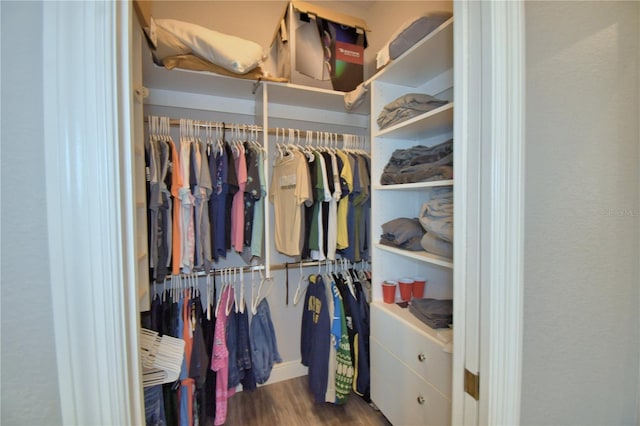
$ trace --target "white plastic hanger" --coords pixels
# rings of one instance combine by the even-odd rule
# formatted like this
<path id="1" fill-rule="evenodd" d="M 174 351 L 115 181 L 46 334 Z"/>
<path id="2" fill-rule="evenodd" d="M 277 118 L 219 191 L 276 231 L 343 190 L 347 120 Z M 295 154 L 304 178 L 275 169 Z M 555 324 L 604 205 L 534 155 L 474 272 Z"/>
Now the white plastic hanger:
<path id="1" fill-rule="evenodd" d="M 252 300 L 252 313 L 255 315 L 257 312 L 257 308 L 262 299 L 266 298 L 269 294 L 273 286 L 273 277 L 265 277 L 262 272 L 262 270 L 260 270 L 261 281 L 259 285 L 257 290 L 257 294 L 255 300 Z M 261 296 L 262 288 L 265 282 L 270 281 L 271 283 L 268 289 L 262 297 Z"/>
<path id="2" fill-rule="evenodd" d="M 222 295 L 227 285 L 226 276 L 227 269 L 223 269 L 220 274 L 220 280 L 222 284 L 219 292 L 217 292 L 218 295 L 216 299 L 215 316 L 218 317 L 219 313 L 220 306 L 222 298 Z"/>
<path id="3" fill-rule="evenodd" d="M 227 316 L 230 314 L 234 307 L 235 297 L 235 278 L 236 270 L 234 267 L 233 272 L 234 280 L 232 283 L 231 278 L 232 271 L 230 269 L 229 272 L 229 283 L 228 287 L 231 287 L 231 290 L 228 290 L 230 294 L 226 301 L 225 312 Z"/>
<path id="4" fill-rule="evenodd" d="M 302 261 L 300 261 L 299 264 L 299 279 L 298 281 L 296 290 L 294 294 L 293 303 L 295 307 L 306 290 L 307 285 L 302 286 L 305 281 L 308 285 L 308 280 L 305 280 L 302 268 Z"/>
<path id="5" fill-rule="evenodd" d="M 245 309 L 244 287 L 244 275 L 243 273 L 244 269 L 240 267 L 240 295 L 238 303 L 236 305 L 237 310 L 236 311 L 236 312 L 240 311 L 240 313 L 244 313 Z M 237 305 L 240 305 L 239 308 Z"/>

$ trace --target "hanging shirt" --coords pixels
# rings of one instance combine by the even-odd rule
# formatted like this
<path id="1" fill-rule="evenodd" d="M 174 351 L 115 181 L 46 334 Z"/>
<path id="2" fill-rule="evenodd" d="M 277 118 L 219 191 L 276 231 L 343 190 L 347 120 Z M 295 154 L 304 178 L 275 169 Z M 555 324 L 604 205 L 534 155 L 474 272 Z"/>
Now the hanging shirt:
<path id="1" fill-rule="evenodd" d="M 311 201 L 310 186 L 310 181 L 304 155 L 298 152 L 294 152 L 277 160 L 273 170 L 273 175 L 270 187 L 269 197 L 274 206 L 275 229 L 274 234 L 275 246 L 278 251 L 289 256 L 296 256 L 300 255 L 302 216 L 302 205 Z"/>
<path id="2" fill-rule="evenodd" d="M 314 161 L 308 160 L 306 163 L 310 178 L 310 182 L 312 198 L 308 204 L 303 207 L 303 223 L 302 228 L 303 237 L 301 252 L 301 258 L 306 259 L 311 257 L 310 247 L 312 228 L 313 217 L 315 209 L 315 200 L 317 196 L 314 193 L 317 182 L 317 174 L 316 169 L 317 163 L 315 160 L 315 156 L 312 155 Z M 317 227 L 316 229 L 316 235 L 317 233 Z"/>
<path id="3" fill-rule="evenodd" d="M 354 370 L 352 361 L 350 345 L 346 322 L 345 312 L 343 306 L 343 299 L 332 276 L 332 290 L 334 302 L 334 322 L 338 321 L 336 352 L 336 371 L 335 380 L 336 398 L 335 402 L 338 404 L 343 404 L 347 402 L 353 382 Z"/>
<path id="4" fill-rule="evenodd" d="M 244 244 L 244 207 L 245 189 L 247 181 L 247 172 L 246 159 L 243 146 L 240 144 L 237 145 L 237 156 L 234 157 L 236 161 L 236 170 L 238 185 L 238 189 L 233 198 L 231 214 L 231 240 L 233 248 L 238 252 L 242 252 Z"/>
<path id="5" fill-rule="evenodd" d="M 347 247 L 341 250 L 340 252 L 343 257 L 355 263 L 356 256 L 355 237 L 356 232 L 355 211 L 353 203 L 353 200 L 357 198 L 360 193 L 360 182 L 358 164 L 354 155 L 352 154 L 348 154 L 347 159 L 353 174 L 353 186 L 348 198 L 348 207 L 346 215 L 347 230 L 346 231 L 348 239 Z"/>
<path id="6" fill-rule="evenodd" d="M 228 189 L 224 220 L 225 220 L 225 228 L 226 232 L 224 233 L 225 245 L 225 250 L 228 251 L 232 249 L 232 244 L 231 240 L 232 230 L 231 224 L 233 200 L 239 188 L 236 160 L 233 150 L 228 142 L 224 146 L 226 152 L 228 161 L 227 178 Z"/>
<path id="7" fill-rule="evenodd" d="M 257 155 L 258 173 L 260 185 L 259 190 L 259 195 L 254 207 L 254 215 L 251 240 L 251 256 L 262 257 L 262 251 L 264 236 L 264 199 L 266 195 L 266 182 L 264 166 L 264 154 L 262 151 L 258 151 Z"/>
<path id="8" fill-rule="evenodd" d="M 217 262 L 220 257 L 226 257 L 226 245 L 225 241 L 226 227 L 226 208 L 229 188 L 228 179 L 228 174 L 229 166 L 227 152 L 223 148 L 222 152 L 217 152 L 215 157 L 216 165 L 214 169 L 215 173 L 215 182 L 211 199 L 210 208 L 212 208 L 211 214 L 214 218 L 214 223 L 212 227 L 212 231 L 214 235 L 212 251 L 212 258 Z"/>
<path id="9" fill-rule="evenodd" d="M 200 230 L 199 239 L 199 245 L 200 249 L 198 253 L 200 257 L 198 260 L 198 266 L 204 266 L 205 271 L 211 270 L 211 259 L 212 255 L 211 234 L 209 210 L 209 201 L 212 191 L 212 182 L 209 167 L 209 162 L 207 154 L 207 145 L 201 142 L 199 151 L 200 175 L 198 182 L 196 204 L 196 215 Z"/>
<path id="10" fill-rule="evenodd" d="M 331 198 L 331 192 L 329 188 L 327 176 L 327 170 L 325 160 L 320 152 L 314 153 L 316 165 L 316 171 L 317 175 L 316 188 L 314 200 L 314 214 L 312 218 L 311 233 L 309 243 L 311 251 L 311 258 L 317 260 L 325 260 L 326 256 L 325 245 L 325 223 L 328 218 L 328 203 Z"/>
<path id="11" fill-rule="evenodd" d="M 193 346 L 193 325 L 191 315 L 191 300 L 189 296 L 189 290 L 185 290 L 182 307 L 182 311 L 183 339 L 185 343 L 184 358 L 187 377 L 181 380 L 180 394 L 181 406 L 181 423 L 186 419 L 188 425 L 193 424 L 193 397 L 195 389 L 195 383 L 194 379 L 190 377 L 190 370 Z"/>
<path id="12" fill-rule="evenodd" d="M 173 198 L 172 221 L 172 257 L 171 261 L 172 265 L 172 274 L 176 275 L 180 273 L 182 236 L 181 233 L 181 211 L 180 190 L 183 184 L 180 162 L 174 142 L 170 139 L 169 144 L 171 148 L 171 162 L 170 166 L 171 178 L 171 194 Z"/>
<path id="13" fill-rule="evenodd" d="M 180 161 L 183 185 L 180 189 L 181 211 L 181 235 L 182 239 L 181 246 L 181 266 L 184 273 L 190 273 L 194 263 L 195 233 L 193 221 L 193 208 L 194 198 L 191 192 L 190 183 L 191 155 L 191 142 L 184 137 L 180 142 Z"/>
<path id="14" fill-rule="evenodd" d="M 151 135 L 145 147 L 145 158 L 147 161 L 147 167 L 148 197 L 147 204 L 149 213 L 148 217 L 149 221 L 149 233 L 148 237 L 149 251 L 149 266 L 153 269 L 151 277 L 155 279 L 155 269 L 157 265 L 158 257 L 158 212 L 161 201 L 159 177 L 160 173 L 160 157 L 158 151 L 157 137 Z"/>
<path id="15" fill-rule="evenodd" d="M 218 314 L 216 319 L 214 339 L 211 364 L 211 369 L 217 373 L 216 380 L 216 410 L 214 424 L 218 426 L 225 423 L 227 414 L 228 392 L 228 369 L 229 355 L 226 343 L 226 332 L 227 315 L 225 310 L 227 302 L 233 295 L 233 287 L 228 287 L 222 292 Z"/>
<path id="16" fill-rule="evenodd" d="M 259 174 L 259 151 L 249 145 L 249 143 L 245 143 L 245 152 L 247 171 L 247 180 L 244 195 L 244 246 L 251 247 L 253 225 L 255 213 L 255 203 L 261 198 L 261 184 Z"/>
<path id="17" fill-rule="evenodd" d="M 343 164 L 342 170 L 340 175 L 341 179 L 341 198 L 338 203 L 337 220 L 337 249 L 346 249 L 349 245 L 347 219 L 349 208 L 349 199 L 348 197 L 353 188 L 353 177 L 351 164 L 347 155 L 342 150 L 337 153 Z"/>
<path id="18" fill-rule="evenodd" d="M 332 189 L 332 196 L 329 202 L 329 211 L 327 233 L 327 245 L 326 249 L 327 253 L 327 258 L 334 261 L 336 257 L 337 241 L 337 218 L 338 202 L 341 197 L 341 190 L 337 160 L 337 157 L 335 153 L 330 153 L 329 155 L 331 175 L 327 177 L 331 183 L 330 186 Z"/>
<path id="19" fill-rule="evenodd" d="M 155 272 L 156 282 L 163 283 L 167 275 L 170 262 L 170 257 L 172 240 L 171 209 L 171 194 L 169 190 L 168 183 L 170 179 L 168 175 L 171 150 L 167 141 L 159 138 L 158 143 L 160 162 L 159 189 L 160 195 L 160 202 L 158 212 L 158 230 L 157 261 Z"/>
<path id="20" fill-rule="evenodd" d="M 317 403 L 324 402 L 327 388 L 330 338 L 330 320 L 324 282 L 321 275 L 312 275 L 309 279 L 309 284 L 305 293 L 301 325 L 301 363 L 308 367 L 308 377 L 309 387 Z"/>
<path id="21" fill-rule="evenodd" d="M 327 302 L 327 306 L 330 322 L 331 331 L 329 341 L 329 349 L 327 379 L 327 389 L 325 393 L 325 402 L 336 403 L 336 379 L 337 359 L 336 361 L 337 352 L 336 347 L 338 343 L 336 336 L 336 330 L 334 326 L 336 322 L 335 311 L 335 307 L 332 289 L 332 279 L 328 274 L 324 274 L 322 277 L 325 284 L 325 295 Z"/>

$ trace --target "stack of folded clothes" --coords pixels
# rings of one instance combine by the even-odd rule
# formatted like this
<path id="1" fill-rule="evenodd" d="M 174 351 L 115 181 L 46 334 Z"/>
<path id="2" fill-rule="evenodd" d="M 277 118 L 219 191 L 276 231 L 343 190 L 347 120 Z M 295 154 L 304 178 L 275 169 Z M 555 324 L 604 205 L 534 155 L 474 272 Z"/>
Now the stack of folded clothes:
<path id="1" fill-rule="evenodd" d="M 405 149 L 399 149 L 395 150 L 385 167 L 381 176 L 380 181 L 381 185 L 411 183 L 453 179 L 453 138 L 442 143 L 432 147 L 428 147 L 420 145 Z"/>
<path id="2" fill-rule="evenodd" d="M 380 242 L 381 244 L 412 251 L 420 251 L 423 249 L 421 245 L 421 240 L 424 234 L 424 231 L 418 219 L 414 218 L 397 218 L 383 224 L 382 229 L 383 233 Z"/>
<path id="3" fill-rule="evenodd" d="M 421 238 L 420 244 L 425 251 L 431 253 L 449 258 L 453 258 L 453 189 L 449 187 L 442 187 L 432 189 L 430 200 L 424 203 L 420 212 L 419 221 L 425 233 Z"/>
<path id="4" fill-rule="evenodd" d="M 436 329 L 449 327 L 453 322 L 453 301 L 449 299 L 444 300 L 434 299 L 413 299 L 409 304 L 409 311 L 418 319 L 430 327 Z"/>
<path id="5" fill-rule="evenodd" d="M 440 107 L 448 103 L 446 100 L 441 100 L 427 94 L 415 93 L 410 93 L 402 96 L 387 104 L 379 115 L 377 120 L 380 130 Z"/>
<path id="6" fill-rule="evenodd" d="M 453 259 L 453 189 L 449 187 L 438 187 L 432 189 L 429 201 L 423 203 L 419 218 L 410 218 L 400 217 L 382 224 L 382 234 L 380 240 L 381 244 L 411 251 L 419 251 L 424 250 L 433 254 Z"/>

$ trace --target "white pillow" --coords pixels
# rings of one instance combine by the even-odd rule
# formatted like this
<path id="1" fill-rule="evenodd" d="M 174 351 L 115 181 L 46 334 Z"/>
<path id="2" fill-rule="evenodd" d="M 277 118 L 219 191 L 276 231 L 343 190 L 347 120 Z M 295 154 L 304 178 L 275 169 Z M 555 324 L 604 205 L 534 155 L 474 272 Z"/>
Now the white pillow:
<path id="1" fill-rule="evenodd" d="M 156 25 L 154 18 L 151 17 L 149 28 L 146 31 L 152 43 L 154 50 L 154 57 L 162 62 L 165 58 L 192 53 L 191 49 L 183 43 L 171 33 L 163 28 Z"/>
<path id="2" fill-rule="evenodd" d="M 197 25 L 171 19 L 155 19 L 155 25 L 169 32 L 189 48 L 198 56 L 237 74 L 244 74 L 255 68 L 265 57 L 262 47 L 254 42 L 208 29 Z"/>

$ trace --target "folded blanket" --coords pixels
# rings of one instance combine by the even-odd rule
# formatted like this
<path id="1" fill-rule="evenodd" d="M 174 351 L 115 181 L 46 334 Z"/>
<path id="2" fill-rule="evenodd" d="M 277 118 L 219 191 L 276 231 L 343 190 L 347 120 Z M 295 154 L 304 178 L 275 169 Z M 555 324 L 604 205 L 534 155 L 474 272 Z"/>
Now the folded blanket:
<path id="1" fill-rule="evenodd" d="M 431 233 L 426 232 L 421 239 L 420 244 L 422 248 L 429 253 L 445 257 L 451 259 L 453 258 L 453 244 L 450 242 L 441 239 Z"/>
<path id="2" fill-rule="evenodd" d="M 440 328 L 446 328 L 453 323 L 453 301 L 449 299 L 444 300 L 434 299 L 413 299 L 409 305 L 409 311 L 418 319 L 430 327 L 435 329 Z"/>
<path id="3" fill-rule="evenodd" d="M 430 95 L 418 93 L 408 93 L 398 98 L 386 105 L 379 115 L 377 121 L 379 128 L 382 129 L 406 120 L 445 105 L 448 101 L 438 99 Z"/>
<path id="4" fill-rule="evenodd" d="M 405 149 L 401 149 L 395 150 L 385 167 L 380 179 L 380 183 L 384 185 L 391 184 L 398 184 L 453 179 L 453 139 L 447 141 L 432 147 L 428 147 L 420 145 Z"/>
<path id="5" fill-rule="evenodd" d="M 434 188 L 431 192 L 431 199 L 423 204 L 420 213 L 419 220 L 424 230 L 441 239 L 448 242 L 453 242 L 453 190 L 447 186 L 442 188 Z"/>
<path id="6" fill-rule="evenodd" d="M 397 218 L 383 224 L 382 229 L 383 233 L 380 242 L 382 244 L 413 251 L 421 251 L 422 247 L 420 241 L 424 233 L 424 231 L 418 219 L 402 218 Z"/>

